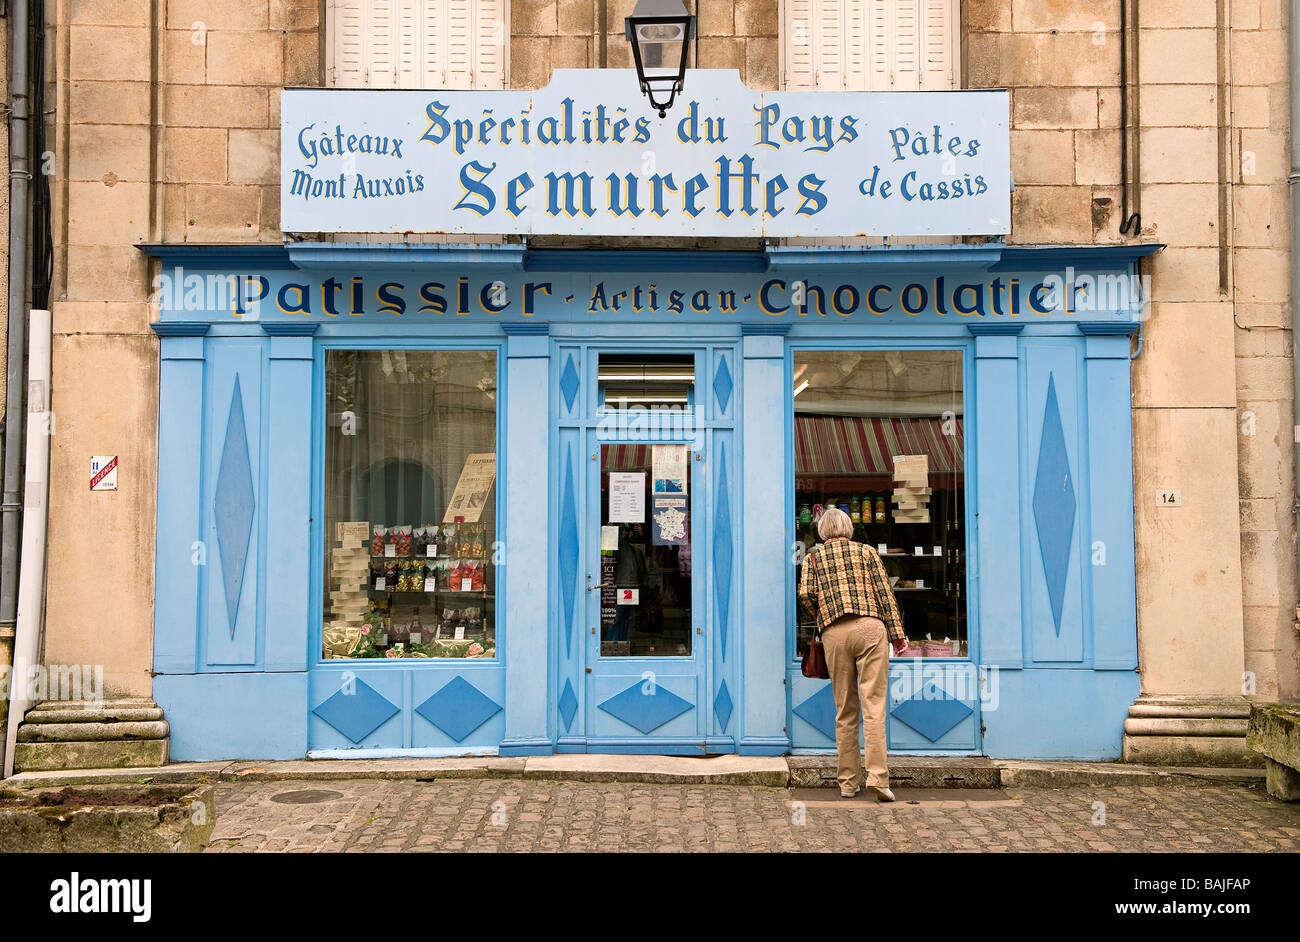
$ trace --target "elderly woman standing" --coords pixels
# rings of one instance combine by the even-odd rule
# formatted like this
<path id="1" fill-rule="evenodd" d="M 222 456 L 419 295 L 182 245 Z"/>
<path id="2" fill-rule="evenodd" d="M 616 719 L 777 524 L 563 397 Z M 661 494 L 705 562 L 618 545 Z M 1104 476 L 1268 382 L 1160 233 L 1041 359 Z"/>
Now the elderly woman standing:
<path id="1" fill-rule="evenodd" d="M 866 784 L 882 802 L 895 800 L 889 785 L 886 755 L 885 711 L 889 660 L 887 639 L 898 655 L 907 647 L 901 617 L 884 566 L 874 548 L 852 541 L 853 527 L 850 517 L 839 508 L 829 508 L 818 521 L 818 533 L 823 543 L 804 558 L 798 593 L 800 602 L 814 616 L 821 634 L 837 710 L 836 739 L 838 758 L 838 780 L 842 797 L 851 798 L 858 794 L 860 713 L 866 716 L 865 741 Z"/>

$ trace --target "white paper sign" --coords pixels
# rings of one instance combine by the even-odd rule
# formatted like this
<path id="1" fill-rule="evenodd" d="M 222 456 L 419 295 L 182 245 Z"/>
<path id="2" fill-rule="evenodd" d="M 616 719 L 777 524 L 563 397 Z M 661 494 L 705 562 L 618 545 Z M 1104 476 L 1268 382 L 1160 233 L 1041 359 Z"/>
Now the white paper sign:
<path id="1" fill-rule="evenodd" d="M 655 496 L 685 495 L 688 489 L 687 476 L 687 449 L 685 445 L 653 445 L 652 450 L 652 477 Z"/>
<path id="2" fill-rule="evenodd" d="M 639 605 L 639 589 L 631 588 L 619 588 L 617 591 L 617 604 L 622 605 Z"/>
<path id="3" fill-rule="evenodd" d="M 600 548 L 602 552 L 611 551 L 617 551 L 618 547 L 619 528 L 616 526 L 602 526 Z"/>
<path id="4" fill-rule="evenodd" d="M 609 476 L 609 523 L 645 523 L 645 472 L 611 472 Z"/>

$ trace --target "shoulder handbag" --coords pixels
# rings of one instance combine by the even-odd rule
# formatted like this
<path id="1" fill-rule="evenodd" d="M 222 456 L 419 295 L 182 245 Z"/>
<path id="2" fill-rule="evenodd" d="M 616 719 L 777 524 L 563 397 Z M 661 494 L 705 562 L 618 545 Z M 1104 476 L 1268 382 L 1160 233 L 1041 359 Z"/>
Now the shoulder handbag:
<path id="1" fill-rule="evenodd" d="M 816 627 L 813 638 L 809 641 L 807 650 L 802 660 L 801 668 L 803 676 L 816 679 L 829 679 L 829 672 L 821 637 L 821 630 Z"/>

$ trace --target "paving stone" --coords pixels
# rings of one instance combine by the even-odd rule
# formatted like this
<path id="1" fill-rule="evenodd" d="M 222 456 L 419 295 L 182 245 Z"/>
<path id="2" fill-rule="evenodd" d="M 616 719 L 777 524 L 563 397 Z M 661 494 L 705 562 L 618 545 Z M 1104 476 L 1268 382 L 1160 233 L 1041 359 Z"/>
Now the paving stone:
<path id="1" fill-rule="evenodd" d="M 792 789 L 755 786 L 450 779 L 428 782 L 376 779 L 339 780 L 329 783 L 341 798 L 301 805 L 273 803 L 270 798 L 293 787 L 286 782 L 243 780 L 218 784 L 218 821 L 208 852 L 394 850 L 503 852 L 658 851 L 765 852 L 812 851 L 971 851 L 999 853 L 1033 851 L 1300 851 L 1300 808 L 1268 799 L 1261 785 L 1204 785 L 1195 788 L 1118 786 L 1053 788 L 898 790 L 898 803 L 828 798 L 824 789 Z M 1106 825 L 1092 825 L 1094 801 L 1105 801 Z M 804 822 L 795 824 L 797 806 Z"/>

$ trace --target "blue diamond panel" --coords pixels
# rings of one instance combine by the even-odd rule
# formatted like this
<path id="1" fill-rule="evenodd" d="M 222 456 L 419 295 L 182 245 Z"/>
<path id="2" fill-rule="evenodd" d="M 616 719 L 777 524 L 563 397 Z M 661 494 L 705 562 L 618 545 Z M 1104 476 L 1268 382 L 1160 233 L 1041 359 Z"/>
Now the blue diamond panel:
<path id="1" fill-rule="evenodd" d="M 680 715 L 694 708 L 693 704 L 658 685 L 639 680 L 631 686 L 598 705 L 600 709 L 645 734 L 649 733 Z"/>
<path id="2" fill-rule="evenodd" d="M 560 524 L 559 567 L 560 586 L 563 602 L 563 616 L 565 627 L 566 656 L 571 653 L 571 644 L 579 551 L 579 542 L 572 460 L 572 446 L 567 451 Z"/>
<path id="3" fill-rule="evenodd" d="M 462 677 L 457 676 L 418 706 L 415 711 L 458 743 L 462 740 L 503 708 Z"/>
<path id="4" fill-rule="evenodd" d="M 1049 383 L 1041 436 L 1033 500 L 1033 512 L 1056 634 L 1060 634 L 1064 598 L 1073 541 L 1073 527 L 1077 504 L 1066 444 L 1053 377 L 1049 373 Z"/>
<path id="5" fill-rule="evenodd" d="M 717 599 L 718 623 L 722 660 L 726 660 L 732 569 L 732 535 L 725 444 L 720 444 L 713 543 L 714 586 Z"/>
<path id="6" fill-rule="evenodd" d="M 835 722 L 836 712 L 831 683 L 825 683 L 821 689 L 793 709 L 794 714 L 807 722 L 828 738 L 835 739 Z"/>
<path id="7" fill-rule="evenodd" d="M 891 715 L 933 742 L 937 741 L 974 711 L 970 707 L 939 688 L 932 681 L 915 694 L 891 709 Z"/>
<path id="8" fill-rule="evenodd" d="M 565 401 L 566 411 L 572 412 L 575 399 L 579 390 L 580 379 L 571 353 L 568 357 L 560 379 L 560 389 Z"/>
<path id="9" fill-rule="evenodd" d="M 719 359 L 719 365 L 715 375 L 713 386 L 720 413 L 725 413 L 734 387 L 733 381 L 726 357 L 722 355 Z"/>
<path id="10" fill-rule="evenodd" d="M 729 693 L 725 680 L 722 680 L 714 700 L 714 711 L 721 729 L 725 734 L 733 709 L 733 702 Z"/>
<path id="11" fill-rule="evenodd" d="M 230 633 L 234 638 L 237 615 L 255 510 L 254 487 L 240 383 L 236 375 L 214 495 L 214 521 L 221 560 L 223 585 Z"/>
<path id="12" fill-rule="evenodd" d="M 578 707 L 578 702 L 571 681 L 566 679 L 563 691 L 558 702 L 560 714 L 566 732 L 570 730 Z"/>
<path id="13" fill-rule="evenodd" d="M 398 707 L 363 681 L 359 679 L 354 679 L 315 708 L 313 713 L 357 745 L 398 712 Z"/>

